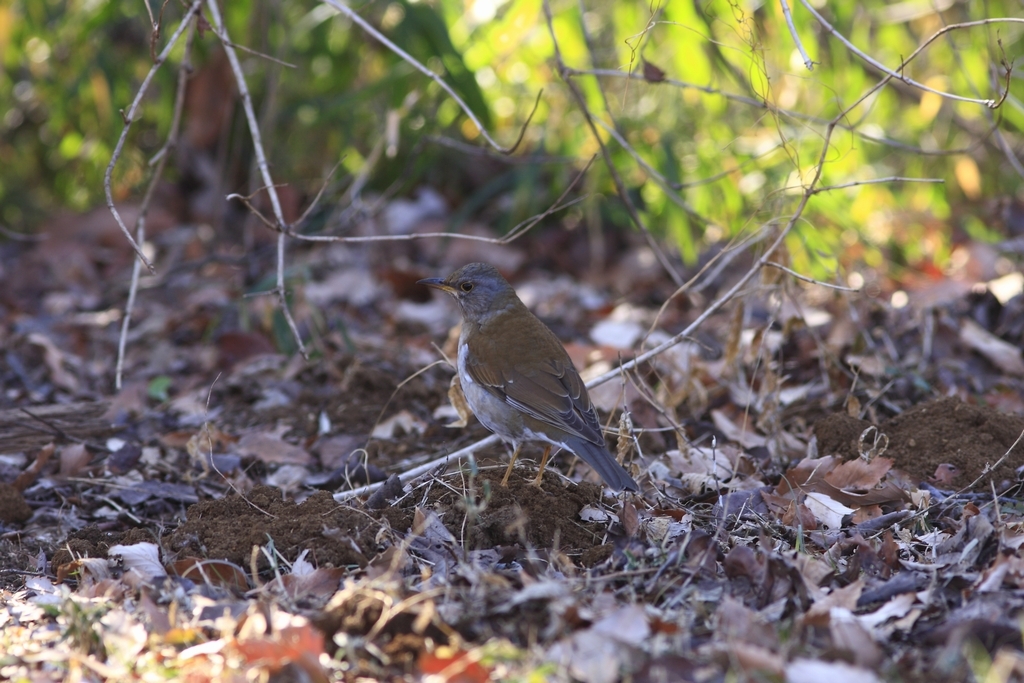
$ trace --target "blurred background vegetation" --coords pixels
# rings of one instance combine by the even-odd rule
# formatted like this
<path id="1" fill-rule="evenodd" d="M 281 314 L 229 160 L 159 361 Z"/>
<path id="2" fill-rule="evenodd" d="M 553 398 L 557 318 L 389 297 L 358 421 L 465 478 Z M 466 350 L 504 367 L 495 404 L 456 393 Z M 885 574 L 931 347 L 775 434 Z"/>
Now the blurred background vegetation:
<path id="1" fill-rule="evenodd" d="M 325 206 L 350 202 L 353 179 L 364 173 L 363 195 L 409 196 L 425 184 L 437 190 L 451 208 L 452 227 L 469 217 L 506 229 L 547 208 L 600 147 L 558 70 L 541 0 L 378 0 L 350 6 L 454 87 L 502 145 L 514 143 L 540 91 L 544 91 L 512 164 L 493 157 L 473 124 L 440 88 L 328 6 L 311 0 L 235 0 L 222 3 L 232 39 L 253 52 L 240 52 L 256 105 L 276 182 L 289 184 L 307 202 L 337 163 Z M 873 86 L 883 75 L 823 30 L 799 0 L 791 0 L 795 29 L 816 67 L 807 71 L 777 0 L 673 0 L 660 4 L 598 0 L 552 0 L 553 27 L 565 64 L 578 71 L 601 70 L 609 75 L 573 74 L 623 182 L 646 224 L 692 262 L 706 245 L 789 217 L 819 160 L 827 121 Z M 821 277 L 848 263 L 942 271 L 963 238 L 998 240 L 1015 231 L 1016 206 L 1023 200 L 1021 167 L 1024 82 L 1014 70 L 1008 98 L 999 109 L 950 100 L 895 81 L 863 102 L 843 120 L 825 157 L 822 185 L 838 185 L 893 176 L 942 179 L 942 184 L 891 182 L 848 187 L 815 195 L 787 245 L 795 268 Z M 8 0 L 0 9 L 0 221 L 9 231 L 32 232 L 59 206 L 81 211 L 103 203 L 102 176 L 123 126 L 122 114 L 184 11 L 182 2 L 149 0 L 162 32 L 154 38 L 144 0 Z M 215 188 L 213 207 L 228 193 L 254 190 L 251 144 L 217 37 L 201 26 L 196 36 L 185 132 L 167 178 L 186 198 L 178 213 L 188 221 L 230 221 L 232 213 L 201 204 L 188 194 Z M 1019 14 L 1019 2 L 943 0 L 841 2 L 814 0 L 813 5 L 858 48 L 894 69 L 931 34 L 952 23 Z M 1006 81 L 1001 65 L 1022 55 L 1022 23 L 996 23 L 944 34 L 902 71 L 936 89 L 976 98 L 998 99 Z M 140 196 L 149 177 L 151 156 L 163 145 L 171 120 L 183 41 L 155 77 L 114 174 L 114 196 L 120 202 Z M 581 188 L 590 198 L 557 216 L 562 225 L 633 229 L 600 156 Z M 314 229 L 339 232 L 338 211 L 324 211 Z"/>

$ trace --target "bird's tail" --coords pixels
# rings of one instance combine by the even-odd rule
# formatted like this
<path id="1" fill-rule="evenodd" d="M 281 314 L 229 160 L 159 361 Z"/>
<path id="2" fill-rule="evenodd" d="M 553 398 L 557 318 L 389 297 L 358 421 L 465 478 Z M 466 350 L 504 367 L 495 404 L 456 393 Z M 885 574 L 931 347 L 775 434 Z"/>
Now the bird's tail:
<path id="1" fill-rule="evenodd" d="M 580 438 L 572 438 L 566 441 L 566 446 L 597 472 L 608 486 L 617 491 L 639 491 L 639 486 L 626 471 L 606 449 L 598 445 Z"/>

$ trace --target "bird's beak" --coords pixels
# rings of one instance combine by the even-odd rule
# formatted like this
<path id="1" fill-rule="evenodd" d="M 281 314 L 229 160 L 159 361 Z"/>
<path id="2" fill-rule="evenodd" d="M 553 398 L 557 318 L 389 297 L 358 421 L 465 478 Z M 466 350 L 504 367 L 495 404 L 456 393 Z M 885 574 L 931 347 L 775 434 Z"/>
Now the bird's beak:
<path id="1" fill-rule="evenodd" d="M 457 292 L 455 289 L 447 284 L 443 278 L 426 278 L 418 281 L 417 284 L 421 284 L 436 289 L 440 290 L 448 294 L 453 295 Z"/>

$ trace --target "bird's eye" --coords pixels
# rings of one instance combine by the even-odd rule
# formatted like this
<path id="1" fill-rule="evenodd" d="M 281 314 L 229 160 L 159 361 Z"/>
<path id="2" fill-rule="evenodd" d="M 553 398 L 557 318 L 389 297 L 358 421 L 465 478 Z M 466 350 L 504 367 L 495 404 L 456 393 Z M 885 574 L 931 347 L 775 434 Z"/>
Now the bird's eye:
<path id="1" fill-rule="evenodd" d="M 474 284 L 468 281 L 461 283 L 460 288 L 463 292 L 468 292 L 472 291 Z"/>

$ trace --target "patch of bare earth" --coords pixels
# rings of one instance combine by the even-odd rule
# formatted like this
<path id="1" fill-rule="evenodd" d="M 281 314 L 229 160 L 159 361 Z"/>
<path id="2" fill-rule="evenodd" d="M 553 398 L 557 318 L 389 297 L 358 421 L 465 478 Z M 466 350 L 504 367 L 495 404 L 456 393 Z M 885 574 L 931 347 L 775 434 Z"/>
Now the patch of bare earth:
<path id="1" fill-rule="evenodd" d="M 859 457 L 862 450 L 870 449 L 877 434 L 887 438 L 887 447 L 881 454 L 893 460 L 894 467 L 906 471 L 918 482 L 927 481 L 946 489 L 959 489 L 973 486 L 973 490 L 987 491 L 994 484 L 1000 492 L 1017 482 L 1017 471 L 1024 463 L 1024 447 L 1012 448 L 1024 432 L 1024 417 L 1002 413 L 987 407 L 965 403 L 957 398 L 945 398 L 920 404 L 877 425 L 839 413 L 834 414 L 816 423 L 815 429 L 821 454 L 837 454 L 848 459 Z M 862 436 L 869 427 L 876 427 L 863 441 Z"/>

